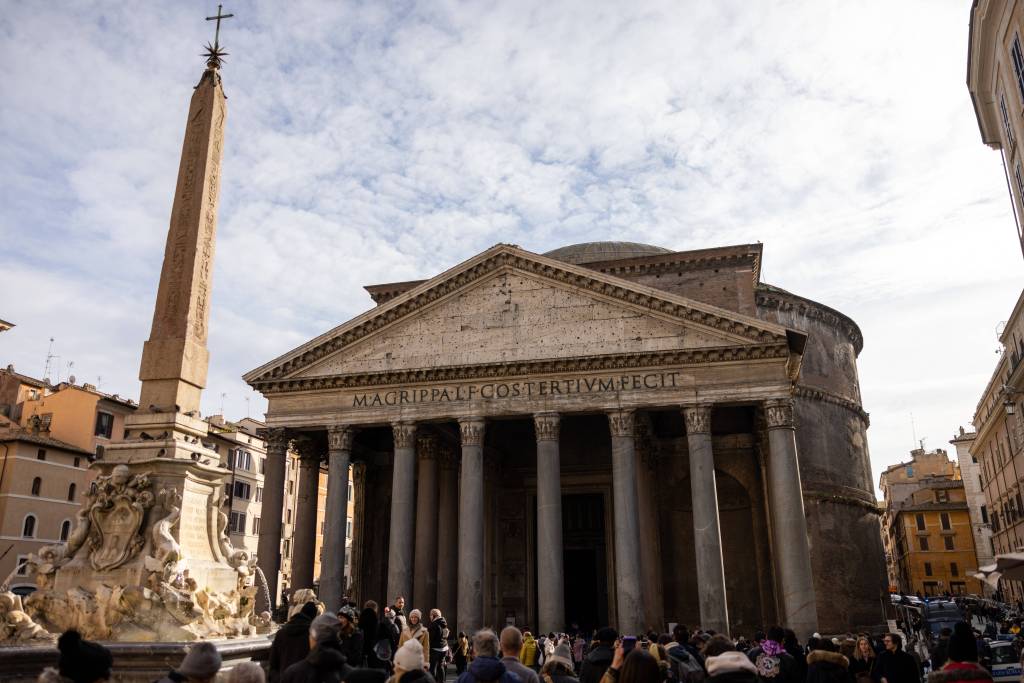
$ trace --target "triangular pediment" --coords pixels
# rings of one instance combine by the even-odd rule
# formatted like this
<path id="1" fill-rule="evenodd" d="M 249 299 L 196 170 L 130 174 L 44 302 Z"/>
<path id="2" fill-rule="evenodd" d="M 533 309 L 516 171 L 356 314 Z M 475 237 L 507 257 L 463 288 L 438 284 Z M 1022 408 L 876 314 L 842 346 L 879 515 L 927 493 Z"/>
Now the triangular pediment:
<path id="1" fill-rule="evenodd" d="M 647 287 L 609 275 L 556 261 L 509 245 L 498 245 L 244 376 L 248 382 L 259 389 L 304 385 L 319 378 L 433 370 L 453 367 L 486 366 L 614 355 L 640 356 L 653 353 L 775 347 L 774 356 L 785 355 L 787 332 L 783 327 Z"/>

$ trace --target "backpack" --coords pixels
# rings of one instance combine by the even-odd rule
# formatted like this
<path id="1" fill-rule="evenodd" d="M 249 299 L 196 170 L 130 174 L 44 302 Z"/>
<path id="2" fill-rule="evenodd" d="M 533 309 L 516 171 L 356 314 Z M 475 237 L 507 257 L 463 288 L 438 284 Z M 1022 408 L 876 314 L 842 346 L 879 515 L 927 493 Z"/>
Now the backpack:
<path id="1" fill-rule="evenodd" d="M 682 656 L 677 656 L 671 652 L 669 654 L 669 678 L 679 683 L 699 683 L 705 680 L 705 672 L 703 666 L 691 653 L 683 651 Z M 673 648 L 674 653 L 677 648 Z"/>

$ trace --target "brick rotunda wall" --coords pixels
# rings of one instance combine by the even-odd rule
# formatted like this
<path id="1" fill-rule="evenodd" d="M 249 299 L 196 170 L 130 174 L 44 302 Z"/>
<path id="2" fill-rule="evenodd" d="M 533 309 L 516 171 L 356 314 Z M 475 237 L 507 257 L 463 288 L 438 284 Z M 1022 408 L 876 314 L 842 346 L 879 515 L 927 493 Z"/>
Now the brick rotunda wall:
<path id="1" fill-rule="evenodd" d="M 868 416 L 862 409 L 856 359 L 863 345 L 860 330 L 853 321 L 831 308 L 764 284 L 757 291 L 757 316 L 808 333 L 795 405 L 796 432 L 811 548 L 821 633 L 835 633 L 884 625 L 887 596 L 884 558 L 866 435 Z"/>

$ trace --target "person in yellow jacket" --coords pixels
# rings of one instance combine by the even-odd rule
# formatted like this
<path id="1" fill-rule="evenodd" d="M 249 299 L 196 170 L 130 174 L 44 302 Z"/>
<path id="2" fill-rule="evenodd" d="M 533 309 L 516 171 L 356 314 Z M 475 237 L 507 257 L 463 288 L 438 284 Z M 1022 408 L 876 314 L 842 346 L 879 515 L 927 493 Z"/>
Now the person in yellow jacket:
<path id="1" fill-rule="evenodd" d="M 421 610 L 415 609 L 408 614 L 408 625 L 403 630 L 400 636 L 399 643 L 399 649 L 407 641 L 411 639 L 419 640 L 424 652 L 429 652 L 429 633 L 422 623 Z"/>
<path id="2" fill-rule="evenodd" d="M 537 670 L 538 650 L 538 646 L 531 632 L 524 631 L 523 643 L 519 657 L 520 661 L 523 665 Z"/>

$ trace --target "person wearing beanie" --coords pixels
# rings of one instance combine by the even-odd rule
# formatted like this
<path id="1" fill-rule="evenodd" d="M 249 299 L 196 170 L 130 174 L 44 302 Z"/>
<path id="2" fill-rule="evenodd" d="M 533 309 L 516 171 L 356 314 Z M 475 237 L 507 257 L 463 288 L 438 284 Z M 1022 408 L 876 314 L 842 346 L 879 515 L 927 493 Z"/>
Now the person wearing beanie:
<path id="1" fill-rule="evenodd" d="M 265 683 L 265 674 L 262 666 L 258 662 L 249 661 L 239 663 L 232 668 L 227 678 L 227 683 Z"/>
<path id="2" fill-rule="evenodd" d="M 276 633 L 270 649 L 268 683 L 279 683 L 283 672 L 294 663 L 302 661 L 309 653 L 309 630 L 313 619 L 317 617 L 317 605 L 313 602 L 307 602 Z"/>
<path id="3" fill-rule="evenodd" d="M 43 670 L 38 679 L 40 683 L 101 683 L 109 680 L 112 674 L 113 659 L 109 650 L 98 643 L 86 640 L 75 630 L 69 630 L 60 636 L 57 642 L 59 654 L 58 665 L 56 669 L 49 667 Z"/>
<path id="4" fill-rule="evenodd" d="M 707 671 L 707 679 L 712 682 L 719 683 L 756 683 L 757 677 L 757 669 L 743 651 L 738 651 L 727 636 L 715 635 L 706 643 L 704 650 L 704 661 Z"/>
<path id="5" fill-rule="evenodd" d="M 580 669 L 579 678 L 580 683 L 599 683 L 614 659 L 614 645 L 618 637 L 618 633 L 610 627 L 606 627 L 597 631 L 594 640 L 595 642 L 591 650 L 584 659 Z"/>
<path id="6" fill-rule="evenodd" d="M 214 643 L 203 641 L 190 646 L 177 670 L 180 675 L 184 676 L 187 683 L 210 683 L 215 679 L 222 665 L 222 658 Z"/>
<path id="7" fill-rule="evenodd" d="M 979 665 L 977 642 L 970 626 L 965 621 L 955 623 L 948 645 L 948 662 L 939 670 L 928 673 L 928 683 L 953 683 L 959 681 L 993 681 L 992 675 L 985 668 Z"/>
<path id="8" fill-rule="evenodd" d="M 418 639 L 413 638 L 406 641 L 397 651 L 394 658 L 395 674 L 388 679 L 388 683 L 435 683 L 433 676 L 426 670 L 427 664 L 422 645 Z"/>
<path id="9" fill-rule="evenodd" d="M 347 663 L 339 637 L 340 622 L 336 616 L 328 613 L 314 618 L 308 631 L 309 653 L 303 660 L 289 666 L 281 676 L 281 683 L 337 683 L 345 679 L 354 669 Z"/>
<path id="10" fill-rule="evenodd" d="M 400 648 L 410 639 L 414 639 L 418 640 L 424 652 L 428 652 L 430 647 L 429 636 L 429 632 L 422 622 L 422 612 L 418 609 L 414 609 L 409 612 L 407 620 L 407 626 L 402 630 L 398 646 Z"/>
<path id="11" fill-rule="evenodd" d="M 547 656 L 540 673 L 540 677 L 543 683 L 577 683 L 573 665 L 572 654 L 569 644 L 564 642 L 556 647 L 551 655 Z"/>

